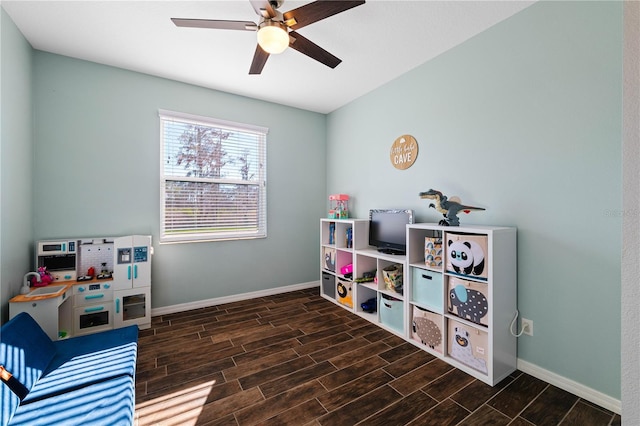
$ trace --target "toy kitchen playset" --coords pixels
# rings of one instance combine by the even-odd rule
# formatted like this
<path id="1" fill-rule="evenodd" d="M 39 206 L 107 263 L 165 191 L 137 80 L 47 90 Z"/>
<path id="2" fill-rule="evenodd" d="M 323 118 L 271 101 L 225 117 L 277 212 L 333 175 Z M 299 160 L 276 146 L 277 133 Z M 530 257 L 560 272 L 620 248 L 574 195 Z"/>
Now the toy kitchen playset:
<path id="1" fill-rule="evenodd" d="M 30 272 L 25 275 L 21 294 L 12 298 L 9 303 L 9 314 L 11 319 L 21 312 L 28 312 L 54 341 L 60 339 L 136 324 L 141 329 L 149 328 L 151 321 L 151 261 L 152 253 L 151 236 L 135 235 L 123 237 L 68 239 L 37 241 L 35 245 L 35 262 L 38 272 Z"/>

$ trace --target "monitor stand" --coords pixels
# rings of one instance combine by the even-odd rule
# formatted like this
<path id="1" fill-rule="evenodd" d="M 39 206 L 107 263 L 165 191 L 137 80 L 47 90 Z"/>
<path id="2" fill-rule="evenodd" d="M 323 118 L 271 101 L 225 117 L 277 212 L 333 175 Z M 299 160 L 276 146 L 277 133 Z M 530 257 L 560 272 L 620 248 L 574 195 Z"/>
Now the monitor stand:
<path id="1" fill-rule="evenodd" d="M 405 255 L 406 253 L 406 251 L 397 249 L 385 248 L 377 248 L 377 251 L 384 254 L 393 255 Z"/>

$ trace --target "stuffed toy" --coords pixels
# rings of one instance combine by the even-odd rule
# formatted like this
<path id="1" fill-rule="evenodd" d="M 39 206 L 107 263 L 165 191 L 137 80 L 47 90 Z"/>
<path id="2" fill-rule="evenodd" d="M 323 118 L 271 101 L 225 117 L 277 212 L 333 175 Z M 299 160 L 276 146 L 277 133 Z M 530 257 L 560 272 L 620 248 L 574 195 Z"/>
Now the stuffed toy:
<path id="1" fill-rule="evenodd" d="M 40 282 L 37 281 L 35 277 L 31 279 L 31 286 L 34 287 L 42 287 L 46 286 L 54 281 L 54 279 L 50 272 L 47 271 L 46 267 L 39 267 L 38 272 L 40 276 Z"/>

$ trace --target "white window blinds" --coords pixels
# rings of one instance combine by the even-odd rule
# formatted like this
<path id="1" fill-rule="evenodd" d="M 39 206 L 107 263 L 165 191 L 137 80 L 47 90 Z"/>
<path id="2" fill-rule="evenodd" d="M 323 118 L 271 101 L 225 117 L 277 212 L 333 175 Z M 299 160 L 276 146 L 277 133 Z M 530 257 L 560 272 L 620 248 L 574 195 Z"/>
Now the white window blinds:
<path id="1" fill-rule="evenodd" d="M 205 117 L 161 110 L 159 114 L 161 127 L 161 229 L 160 242 L 178 242 L 259 238 L 266 237 L 266 142 L 267 128 L 217 120 Z"/>

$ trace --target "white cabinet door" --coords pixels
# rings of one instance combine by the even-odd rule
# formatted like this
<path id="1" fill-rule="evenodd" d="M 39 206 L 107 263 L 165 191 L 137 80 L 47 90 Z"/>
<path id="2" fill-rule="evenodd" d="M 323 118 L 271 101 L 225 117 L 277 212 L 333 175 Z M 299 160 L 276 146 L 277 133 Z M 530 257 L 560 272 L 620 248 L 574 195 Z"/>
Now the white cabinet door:
<path id="1" fill-rule="evenodd" d="M 72 293 L 68 290 L 58 297 L 41 300 L 36 300 L 28 302 L 13 302 L 9 303 L 9 315 L 10 319 L 22 312 L 28 313 L 41 327 L 50 338 L 55 341 L 59 339 L 59 332 L 64 331 L 68 334 L 72 332 L 70 328 L 62 329 L 68 326 L 68 321 L 59 321 L 59 313 L 71 306 L 71 302 L 68 302 Z"/>
<path id="2" fill-rule="evenodd" d="M 123 290 L 132 288 L 132 275 L 133 277 L 132 263 L 133 255 L 132 236 L 126 236 L 124 237 L 119 237 L 114 239 L 114 253 L 113 278 L 113 286 L 114 290 Z"/>
<path id="3" fill-rule="evenodd" d="M 133 265 L 132 277 L 133 287 L 147 287 L 151 285 L 151 236 L 134 235 L 132 238 L 133 246 Z"/>
<path id="4" fill-rule="evenodd" d="M 136 288 L 114 292 L 114 327 L 119 328 L 130 325 L 137 325 L 142 329 L 150 327 L 151 319 L 151 290 L 149 286 L 144 288 Z"/>
<path id="5" fill-rule="evenodd" d="M 114 290 L 124 290 L 136 287 L 147 287 L 151 285 L 151 236 L 127 236 L 114 239 L 114 266 L 113 278 Z"/>

